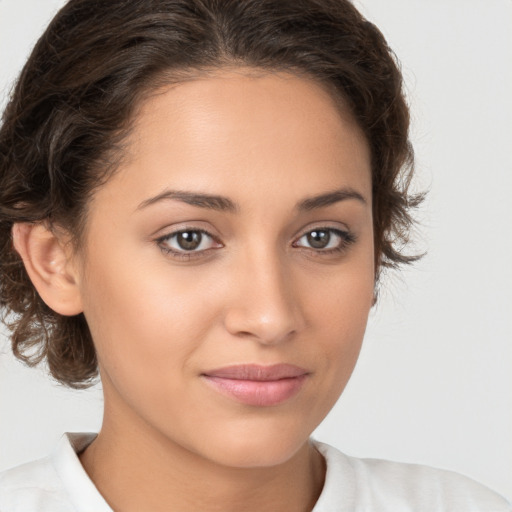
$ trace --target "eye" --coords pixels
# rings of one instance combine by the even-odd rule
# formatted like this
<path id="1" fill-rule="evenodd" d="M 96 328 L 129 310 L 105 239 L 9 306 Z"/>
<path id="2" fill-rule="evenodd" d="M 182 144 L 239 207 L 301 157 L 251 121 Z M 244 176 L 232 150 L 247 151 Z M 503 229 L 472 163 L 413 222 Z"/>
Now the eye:
<path id="1" fill-rule="evenodd" d="M 338 229 L 319 227 L 308 232 L 301 236 L 294 244 L 294 246 L 302 247 L 312 249 L 321 252 L 329 253 L 344 250 L 349 245 L 355 241 L 355 236 L 349 232 Z"/>
<path id="2" fill-rule="evenodd" d="M 182 230 L 176 231 L 159 238 L 157 241 L 162 250 L 166 252 L 186 256 L 191 254 L 205 251 L 209 249 L 221 246 L 207 231 L 199 229 L 184 229 Z"/>

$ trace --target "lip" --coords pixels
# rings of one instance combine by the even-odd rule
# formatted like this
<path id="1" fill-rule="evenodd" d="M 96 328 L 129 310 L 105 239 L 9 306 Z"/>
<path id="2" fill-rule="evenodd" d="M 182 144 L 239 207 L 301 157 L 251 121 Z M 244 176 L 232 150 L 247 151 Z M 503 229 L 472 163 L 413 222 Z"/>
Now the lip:
<path id="1" fill-rule="evenodd" d="M 202 373 L 201 377 L 214 389 L 224 395 L 234 399 L 239 402 L 248 405 L 264 407 L 278 405 L 297 395 L 309 374 L 307 370 L 294 365 L 286 364 L 279 364 L 268 366 L 253 364 L 247 364 L 224 367 Z"/>

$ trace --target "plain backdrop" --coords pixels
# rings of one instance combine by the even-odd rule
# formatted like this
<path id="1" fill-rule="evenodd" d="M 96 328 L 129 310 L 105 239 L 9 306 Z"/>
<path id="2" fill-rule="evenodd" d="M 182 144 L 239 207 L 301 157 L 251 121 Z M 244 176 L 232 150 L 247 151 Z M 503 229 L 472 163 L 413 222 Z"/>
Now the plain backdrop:
<path id="1" fill-rule="evenodd" d="M 372 312 L 361 357 L 349 385 L 333 411 L 314 435 L 354 456 L 385 458 L 431 465 L 461 471 L 512 499 L 512 106 L 512 0 L 360 0 L 356 4 L 369 19 L 378 25 L 401 60 L 413 117 L 412 136 L 417 158 L 416 190 L 430 190 L 427 200 L 420 211 L 419 248 L 429 250 L 425 259 L 406 271 L 383 279 L 379 305 Z M 81 392 L 71 391 L 51 382 L 41 369 L 27 369 L 12 358 L 7 337 L 0 332 L 0 470 L 48 454 L 63 431 L 97 431 L 101 423 L 102 400 L 100 387 Z M 63 1 L 59 0 L 0 0 L 0 105 L 5 105 L 11 84 L 40 33 Z"/>

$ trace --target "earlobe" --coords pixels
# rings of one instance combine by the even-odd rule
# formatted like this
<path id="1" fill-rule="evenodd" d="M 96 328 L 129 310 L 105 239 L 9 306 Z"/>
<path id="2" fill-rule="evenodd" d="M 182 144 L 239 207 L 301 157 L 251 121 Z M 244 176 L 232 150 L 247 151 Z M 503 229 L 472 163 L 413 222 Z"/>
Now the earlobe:
<path id="1" fill-rule="evenodd" d="M 12 234 L 14 247 L 22 259 L 28 274 L 35 288 L 44 302 L 57 313 L 67 316 L 72 316 L 83 312 L 77 271 L 71 258 L 71 254 L 65 242 L 56 235 L 54 231 L 42 223 L 33 224 L 29 223 L 15 223 L 12 229 Z"/>

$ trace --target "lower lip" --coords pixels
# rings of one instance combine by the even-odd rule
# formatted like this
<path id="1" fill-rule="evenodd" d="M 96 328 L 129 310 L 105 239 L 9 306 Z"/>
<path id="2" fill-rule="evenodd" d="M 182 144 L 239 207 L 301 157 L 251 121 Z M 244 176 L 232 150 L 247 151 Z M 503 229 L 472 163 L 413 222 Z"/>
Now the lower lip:
<path id="1" fill-rule="evenodd" d="M 283 379 L 272 381 L 261 381 L 230 379 L 204 375 L 204 379 L 215 389 L 221 393 L 234 399 L 239 402 L 249 405 L 256 406 L 272 406 L 280 404 L 288 400 L 297 394 L 300 390 L 307 376 L 306 374 L 296 377 Z"/>

